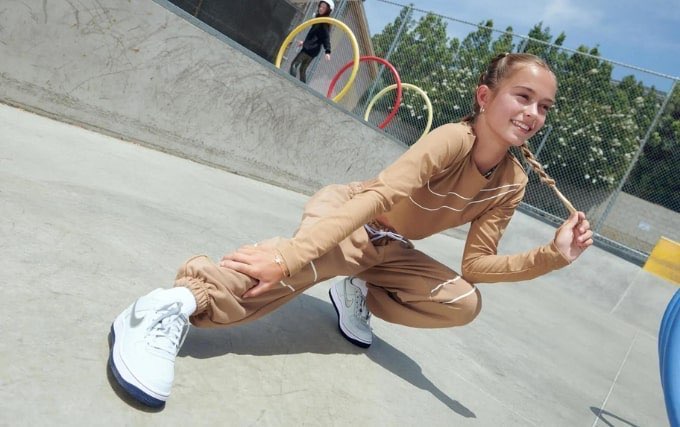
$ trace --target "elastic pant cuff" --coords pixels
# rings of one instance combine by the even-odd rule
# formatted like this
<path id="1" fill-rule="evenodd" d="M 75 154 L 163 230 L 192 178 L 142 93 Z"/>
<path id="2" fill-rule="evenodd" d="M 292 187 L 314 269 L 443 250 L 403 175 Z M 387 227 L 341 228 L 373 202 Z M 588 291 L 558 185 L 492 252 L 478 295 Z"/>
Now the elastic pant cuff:
<path id="1" fill-rule="evenodd" d="M 196 310 L 192 316 L 195 316 L 206 311 L 209 305 L 209 295 L 204 283 L 204 282 L 195 278 L 187 277 L 176 280 L 175 287 L 179 287 L 180 286 L 188 288 L 192 293 L 196 300 Z"/>

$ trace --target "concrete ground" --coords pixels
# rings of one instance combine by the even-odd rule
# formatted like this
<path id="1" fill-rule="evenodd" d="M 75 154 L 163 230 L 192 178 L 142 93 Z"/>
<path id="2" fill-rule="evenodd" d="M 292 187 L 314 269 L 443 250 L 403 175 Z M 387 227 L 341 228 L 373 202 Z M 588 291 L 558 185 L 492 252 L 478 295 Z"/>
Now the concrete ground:
<path id="1" fill-rule="evenodd" d="M 173 394 L 163 410 L 151 411 L 133 403 L 120 392 L 107 369 L 109 325 L 115 316 L 136 298 L 157 287 L 170 287 L 177 267 L 190 255 L 203 252 L 215 258 L 240 245 L 276 235 L 289 235 L 295 229 L 306 196 L 18 110 L 0 104 L 0 267 L 5 305 L 0 312 L 0 425 L 197 425 L 274 426 L 324 425 L 450 426 L 668 426 L 658 372 L 657 327 L 675 287 L 598 248 L 592 248 L 573 265 L 528 283 L 480 285 L 485 305 L 477 321 L 460 329 L 418 330 L 373 320 L 375 343 L 366 351 L 347 343 L 337 332 L 335 313 L 327 298 L 328 283 L 320 284 L 280 310 L 256 322 L 231 329 L 209 330 L 192 329 L 178 358 Z M 549 240 L 555 229 L 518 212 L 501 245 L 501 252 L 520 251 Z M 417 247 L 459 270 L 464 234 L 463 230 L 417 242 Z"/>

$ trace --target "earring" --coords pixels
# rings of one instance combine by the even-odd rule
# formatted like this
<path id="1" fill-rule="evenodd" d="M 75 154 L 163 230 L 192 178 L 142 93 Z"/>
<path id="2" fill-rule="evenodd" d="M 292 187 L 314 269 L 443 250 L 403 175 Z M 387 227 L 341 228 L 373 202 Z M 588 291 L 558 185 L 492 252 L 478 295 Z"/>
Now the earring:
<path id="1" fill-rule="evenodd" d="M 483 105 L 480 109 L 480 114 L 483 114 L 485 111 L 485 109 Z"/>

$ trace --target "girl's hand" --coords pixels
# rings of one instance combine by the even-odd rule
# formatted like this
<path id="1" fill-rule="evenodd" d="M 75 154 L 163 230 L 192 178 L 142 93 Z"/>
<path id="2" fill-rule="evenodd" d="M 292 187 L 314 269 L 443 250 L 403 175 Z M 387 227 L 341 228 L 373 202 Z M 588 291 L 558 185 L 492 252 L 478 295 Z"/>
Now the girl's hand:
<path id="1" fill-rule="evenodd" d="M 305 41 L 300 40 L 299 39 L 296 43 L 298 47 L 299 47 L 303 46 L 304 42 Z"/>
<path id="2" fill-rule="evenodd" d="M 583 212 L 576 212 L 569 217 L 556 231 L 554 242 L 562 254 L 571 262 L 577 258 L 589 247 L 593 244 L 593 233 L 590 228 L 590 225 Z"/>
<path id="3" fill-rule="evenodd" d="M 331 57 L 331 55 L 327 53 L 325 55 L 325 59 L 328 61 L 330 61 Z"/>
<path id="4" fill-rule="evenodd" d="M 284 272 L 282 266 L 275 260 L 280 259 L 278 252 L 274 248 L 261 247 L 254 245 L 248 245 L 240 248 L 234 252 L 224 255 L 219 264 L 222 267 L 228 268 L 239 272 L 251 277 L 257 282 L 256 285 L 243 294 L 243 298 L 256 297 L 270 290 L 281 286 L 280 282 L 284 276 Z"/>

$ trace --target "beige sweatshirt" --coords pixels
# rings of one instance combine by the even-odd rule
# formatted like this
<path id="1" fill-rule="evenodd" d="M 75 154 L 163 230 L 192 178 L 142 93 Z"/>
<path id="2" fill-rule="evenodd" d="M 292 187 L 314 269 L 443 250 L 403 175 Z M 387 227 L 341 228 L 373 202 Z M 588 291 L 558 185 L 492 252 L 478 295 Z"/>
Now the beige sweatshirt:
<path id="1" fill-rule="evenodd" d="M 446 229 L 470 223 L 462 261 L 462 274 L 464 279 L 472 283 L 521 281 L 531 279 L 569 264 L 553 242 L 516 255 L 497 255 L 498 243 L 516 208 L 522 199 L 528 179 L 521 165 L 509 152 L 488 179 L 479 172 L 472 159 L 472 149 L 475 137 L 470 126 L 464 122 L 440 126 L 413 145 L 396 161 L 381 172 L 377 178 L 362 183 L 362 189 L 340 209 L 302 230 L 292 239 L 283 241 L 277 246 L 291 274 L 295 274 L 307 264 L 325 253 L 354 231 L 382 214 L 396 232 L 411 240 L 421 239 Z"/>

